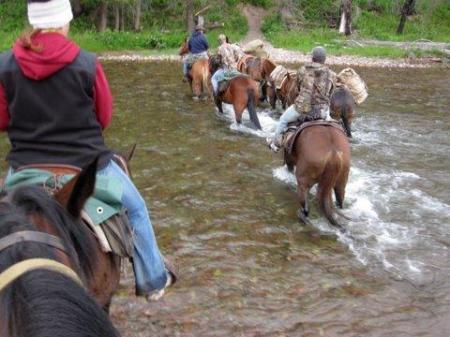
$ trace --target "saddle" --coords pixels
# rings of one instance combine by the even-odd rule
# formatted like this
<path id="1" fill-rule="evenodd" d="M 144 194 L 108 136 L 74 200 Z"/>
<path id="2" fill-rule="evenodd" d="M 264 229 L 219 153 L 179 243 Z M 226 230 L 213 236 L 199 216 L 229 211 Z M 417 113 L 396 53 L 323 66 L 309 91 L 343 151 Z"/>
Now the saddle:
<path id="1" fill-rule="evenodd" d="M 246 65 L 247 61 L 249 58 L 253 58 L 254 56 L 246 54 L 242 57 L 241 58 L 238 63 L 237 65 L 237 69 L 241 72 L 243 72 L 243 66 Z"/>
<path id="2" fill-rule="evenodd" d="M 92 214 L 92 207 L 85 207 L 81 214 L 82 219 L 97 239 L 103 251 L 107 253 L 112 253 L 124 258 L 129 258 L 133 256 L 133 236 L 126 211 L 123 208 L 113 214 L 109 217 L 105 216 L 105 219 L 101 223 L 96 223 L 97 219 Z M 29 170 L 39 170 L 47 172 L 53 175 L 50 179 L 53 181 L 51 188 L 46 180 L 42 182 L 49 193 L 56 193 L 63 186 L 65 182 L 73 176 L 81 172 L 80 168 L 71 165 L 53 164 L 34 164 L 20 167 L 16 171 L 17 173 Z M 124 159 L 118 155 L 114 155 L 113 159 L 124 171 L 129 176 L 128 168 Z M 88 202 L 92 202 L 96 207 L 97 213 L 103 213 L 103 207 L 95 204 L 91 198 Z M 35 178 L 31 178 L 30 183 L 36 182 Z"/>
<path id="3" fill-rule="evenodd" d="M 320 119 L 316 120 L 308 121 L 305 122 L 299 121 L 289 124 L 287 129 L 283 136 L 282 144 L 285 150 L 285 154 L 292 155 L 295 148 L 295 144 L 297 139 L 302 132 L 307 128 L 314 126 L 323 126 L 332 127 L 337 129 L 346 135 L 346 133 L 340 122 L 334 121 L 327 121 Z"/>

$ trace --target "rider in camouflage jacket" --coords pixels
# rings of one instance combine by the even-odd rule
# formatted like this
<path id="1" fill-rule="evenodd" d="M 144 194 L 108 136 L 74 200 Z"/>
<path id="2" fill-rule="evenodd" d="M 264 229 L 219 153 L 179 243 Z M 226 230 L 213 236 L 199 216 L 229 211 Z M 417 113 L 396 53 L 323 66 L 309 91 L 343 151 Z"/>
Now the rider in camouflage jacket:
<path id="1" fill-rule="evenodd" d="M 336 84 L 337 75 L 326 66 L 324 64 L 326 57 L 325 49 L 321 47 L 313 48 L 312 55 L 312 63 L 308 63 L 298 71 L 298 84 L 299 94 L 296 99 L 294 104 L 287 109 L 281 116 L 273 137 L 267 140 L 270 148 L 276 152 L 281 146 L 282 135 L 289 123 L 299 120 L 302 122 L 310 120 L 325 119 L 329 116 L 329 108 L 331 96 Z"/>
<path id="2" fill-rule="evenodd" d="M 329 108 L 331 95 L 335 87 L 337 76 L 336 74 L 323 64 L 318 62 L 312 62 L 302 67 L 298 72 L 298 82 L 299 94 L 295 100 L 295 108 L 298 113 L 309 116 L 312 119 L 327 118 L 327 112 Z"/>

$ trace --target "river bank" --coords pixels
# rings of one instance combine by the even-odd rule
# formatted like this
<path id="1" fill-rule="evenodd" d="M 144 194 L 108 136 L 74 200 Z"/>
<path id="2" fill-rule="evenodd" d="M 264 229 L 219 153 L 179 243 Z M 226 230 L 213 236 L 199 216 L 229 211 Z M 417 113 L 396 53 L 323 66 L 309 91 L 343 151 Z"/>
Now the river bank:
<path id="1" fill-rule="evenodd" d="M 446 68 L 450 67 L 450 63 L 448 59 L 431 57 L 417 58 L 394 58 L 368 57 L 348 55 L 344 56 L 339 56 L 329 55 L 326 62 L 328 65 L 343 66 L 352 66 L 376 68 L 421 68 L 442 67 Z M 166 52 L 162 51 L 158 52 L 138 51 L 127 51 L 107 52 L 99 53 L 99 59 L 105 61 L 134 62 L 165 61 L 182 62 L 174 49 Z M 310 61 L 310 55 L 300 52 L 267 46 L 267 50 L 272 60 L 276 63 L 290 63 L 295 64 L 304 63 Z"/>

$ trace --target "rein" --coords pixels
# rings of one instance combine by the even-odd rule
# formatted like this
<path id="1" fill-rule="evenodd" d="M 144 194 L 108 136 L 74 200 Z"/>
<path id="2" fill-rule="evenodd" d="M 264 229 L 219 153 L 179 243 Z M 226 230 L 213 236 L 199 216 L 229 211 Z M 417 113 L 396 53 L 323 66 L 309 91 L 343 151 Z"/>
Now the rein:
<path id="1" fill-rule="evenodd" d="M 31 259 L 25 260 L 14 265 L 10 267 L 0 274 L 0 292 L 20 277 L 29 272 L 34 270 L 43 269 L 56 272 L 68 277 L 83 287 L 83 283 L 75 272 L 64 264 L 57 262 L 53 260 L 47 259 L 35 258 L 37 259 Z"/>
<path id="2" fill-rule="evenodd" d="M 66 253 L 68 253 L 61 239 L 55 236 L 46 233 L 34 231 L 19 231 L 21 232 L 16 232 L 5 237 L 0 240 L 0 252 L 9 247 L 22 242 L 33 242 L 45 244 L 60 250 Z"/>
<path id="3" fill-rule="evenodd" d="M 31 271 L 39 269 L 44 269 L 57 272 L 68 277 L 82 285 L 81 281 L 77 274 L 70 268 L 61 263 L 49 259 L 37 258 L 35 259 L 27 259 L 12 266 L 0 274 L 0 292 L 24 274 Z M 0 239 L 0 252 L 16 244 L 24 242 L 30 242 L 41 243 L 53 247 L 62 251 L 68 253 L 61 239 L 55 236 L 46 233 L 34 231 L 18 231 Z"/>

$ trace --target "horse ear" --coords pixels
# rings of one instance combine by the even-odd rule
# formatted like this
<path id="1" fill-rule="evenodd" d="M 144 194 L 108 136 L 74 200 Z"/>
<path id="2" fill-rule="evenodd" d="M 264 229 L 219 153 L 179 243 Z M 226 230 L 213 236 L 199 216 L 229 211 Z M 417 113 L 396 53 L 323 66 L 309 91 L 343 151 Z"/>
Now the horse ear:
<path id="1" fill-rule="evenodd" d="M 88 198 L 93 194 L 95 187 L 97 169 L 98 157 L 96 159 L 78 174 L 75 176 L 58 191 L 53 197 L 68 211 L 68 213 L 77 218 L 80 217 L 81 212 Z"/>
<path id="2" fill-rule="evenodd" d="M 134 143 L 130 149 L 122 154 L 121 155 L 127 162 L 128 163 L 130 162 L 134 155 L 136 149 L 137 143 Z"/>

